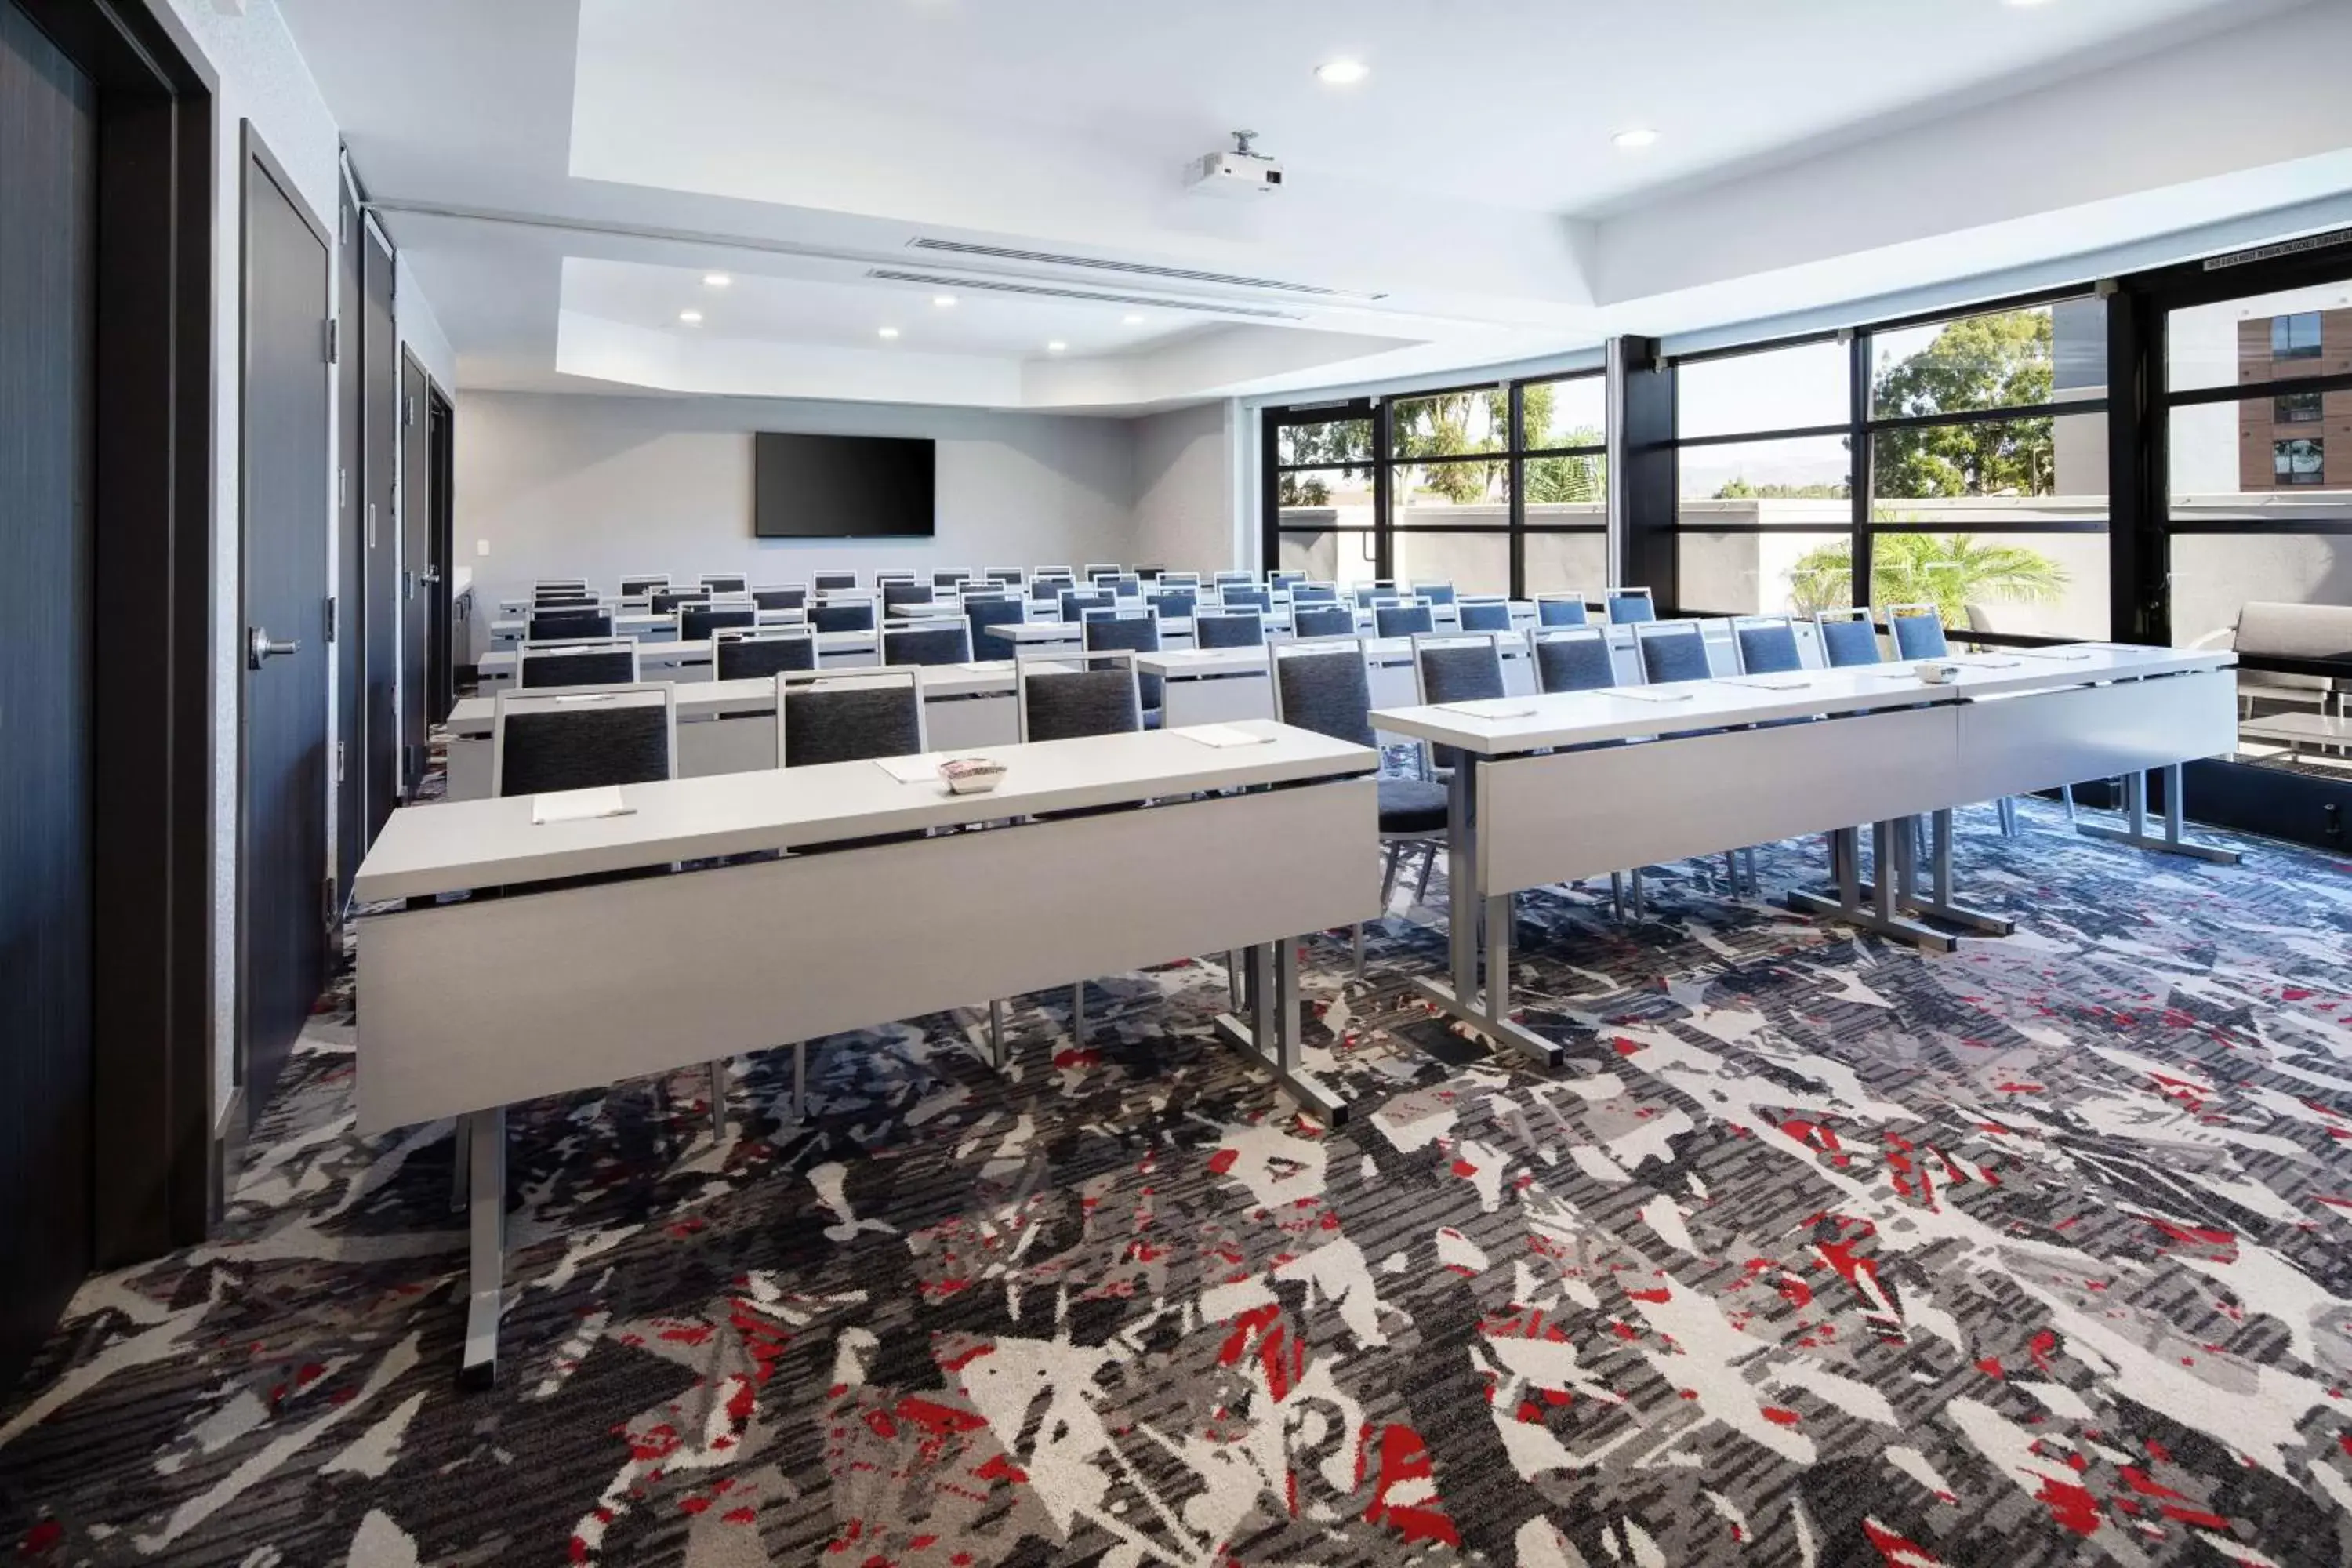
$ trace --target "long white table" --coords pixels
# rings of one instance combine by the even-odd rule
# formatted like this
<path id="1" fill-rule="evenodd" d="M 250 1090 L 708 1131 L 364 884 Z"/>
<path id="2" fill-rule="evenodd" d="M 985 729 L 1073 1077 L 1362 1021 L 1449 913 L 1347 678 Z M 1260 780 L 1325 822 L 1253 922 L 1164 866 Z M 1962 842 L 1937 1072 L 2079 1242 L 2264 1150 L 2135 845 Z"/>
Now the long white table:
<path id="1" fill-rule="evenodd" d="M 1948 818 L 1932 899 L 1906 887 L 1912 817 L 2090 779 L 2126 775 L 2134 805 L 2128 826 L 2102 836 L 2220 860 L 2235 857 L 2189 842 L 2181 833 L 2181 763 L 2230 751 L 2236 735 L 2235 657 L 2229 653 L 2110 644 L 1955 656 L 1960 678 L 1948 686 L 1923 682 L 1907 664 L 1708 680 L 1375 711 L 1377 728 L 1456 748 L 1465 757 L 1449 784 L 1450 984 L 1422 982 L 1427 996 L 1495 1040 L 1555 1063 L 1557 1048 L 1508 1018 L 1510 897 L 1518 890 L 1825 831 L 1839 848 L 1835 896 L 1792 895 L 1793 904 L 1932 947 L 1950 947 L 1950 939 L 1906 913 L 1963 913 L 1950 898 Z M 2166 825 L 2160 837 L 2147 831 L 2145 773 L 2167 769 Z M 1874 824 L 1878 850 L 1875 885 L 1861 884 L 1856 826 Z"/>
<path id="2" fill-rule="evenodd" d="M 771 678 L 680 682 L 675 697 L 678 775 L 693 778 L 775 767 L 774 684 Z M 1012 662 L 1007 659 L 965 665 L 924 667 L 921 676 L 926 736 L 931 750 L 955 752 L 1015 743 L 1019 736 Z M 492 734 L 495 698 L 477 697 L 458 700 L 448 714 L 447 800 L 487 799 L 492 793 Z"/>
<path id="3" fill-rule="evenodd" d="M 712 643 L 707 639 L 659 642 L 640 641 L 637 650 L 641 680 L 707 681 L 713 679 Z M 813 633 L 819 666 L 824 668 L 866 667 L 879 663 L 879 637 L 877 632 L 850 631 Z M 511 648 L 485 653 L 478 667 L 478 685 L 486 691 L 510 685 L 517 678 L 518 649 Z"/>
<path id="4" fill-rule="evenodd" d="M 1341 1102 L 1300 1069 L 1297 937 L 1378 914 L 1376 752 L 1296 729 L 1259 722 L 1263 743 L 1213 748 L 1178 730 L 993 748 L 1009 771 L 992 795 L 958 797 L 932 777 L 904 784 L 872 761 L 625 786 L 628 815 L 534 826 L 530 796 L 398 809 L 371 849 L 352 885 L 362 903 L 408 902 L 357 919 L 357 1121 L 370 1133 L 458 1116 L 465 1120 L 471 1246 L 465 1373 L 477 1383 L 494 1375 L 504 1266 L 504 1110 L 509 1105 L 1209 952 L 1245 952 L 1250 1019 L 1221 1019 L 1221 1029 L 1307 1106 L 1337 1115 Z M 792 851 L 775 858 L 569 887 L 542 884 L 765 850 Z M 971 889 L 1019 887 L 1015 917 L 974 921 Z M 1152 892 L 1106 915 L 1102 875 L 1108 865 Z M 875 837 L 986 824 L 988 828 L 877 843 Z M 438 896 L 491 889 L 505 897 L 435 902 Z"/>

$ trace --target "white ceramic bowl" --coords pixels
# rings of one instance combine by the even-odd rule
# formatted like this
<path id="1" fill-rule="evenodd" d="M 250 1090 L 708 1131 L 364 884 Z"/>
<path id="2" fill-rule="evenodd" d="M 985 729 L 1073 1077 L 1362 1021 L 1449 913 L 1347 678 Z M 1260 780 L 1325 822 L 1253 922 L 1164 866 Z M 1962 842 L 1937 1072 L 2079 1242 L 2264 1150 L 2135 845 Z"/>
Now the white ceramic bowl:
<path id="1" fill-rule="evenodd" d="M 1959 676 L 1959 667 L 1945 661 L 1929 659 L 1918 662 L 1915 667 L 1915 672 L 1924 683 L 1942 685 L 1953 683 Z"/>

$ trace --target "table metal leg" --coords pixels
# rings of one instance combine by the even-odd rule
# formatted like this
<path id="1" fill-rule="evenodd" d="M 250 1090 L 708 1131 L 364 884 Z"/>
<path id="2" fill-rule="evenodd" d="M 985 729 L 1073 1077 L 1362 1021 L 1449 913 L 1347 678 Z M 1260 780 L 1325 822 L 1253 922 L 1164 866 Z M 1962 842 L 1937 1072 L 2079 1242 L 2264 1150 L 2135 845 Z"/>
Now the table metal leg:
<path id="1" fill-rule="evenodd" d="M 1004 1026 L 1004 1005 L 1003 1000 L 992 1000 L 989 1005 L 989 1060 L 992 1068 L 1001 1072 L 1008 1066 L 1009 1051 L 1006 1044 Z"/>
<path id="2" fill-rule="evenodd" d="M 1897 907 L 1910 913 L 1929 917 L 1991 935 L 2010 935 L 2015 928 L 2012 921 L 1958 904 L 1953 898 L 1952 845 L 1954 824 L 1953 812 L 1948 808 L 1932 813 L 1931 855 L 1932 886 L 1924 885 L 1916 864 L 1914 837 L 1906 830 L 1900 837 L 1894 866 Z"/>
<path id="3" fill-rule="evenodd" d="M 467 1317 L 460 1383 L 467 1388 L 486 1388 L 496 1383 L 499 1322 L 502 1308 L 505 1215 L 505 1110 L 499 1107 L 467 1116 L 470 1173 Z"/>
<path id="4" fill-rule="evenodd" d="M 1860 834 L 1855 827 L 1838 828 L 1830 835 L 1835 896 L 1798 889 L 1787 894 L 1790 909 L 1832 919 L 1909 942 L 1926 951 L 1950 952 L 1957 945 L 1954 939 L 1895 912 L 1895 841 L 1909 836 L 1908 823 L 1883 822 L 1872 826 L 1877 860 L 1874 883 L 1864 884 L 1860 873 Z"/>
<path id="5" fill-rule="evenodd" d="M 1472 817 L 1474 761 L 1466 752 L 1458 761 L 1450 789 L 1451 815 L 1448 839 L 1451 983 L 1420 977 L 1413 988 L 1453 1017 L 1494 1041 L 1549 1068 L 1564 1060 L 1563 1048 L 1507 1018 L 1507 972 L 1511 901 L 1508 896 L 1485 897 L 1475 858 L 1475 826 Z M 1487 977 L 1505 1000 L 1500 1007 L 1480 994 L 1481 926 L 1495 955 L 1487 963 Z"/>
<path id="6" fill-rule="evenodd" d="M 2147 832 L 2147 774 L 2137 772 L 2126 775 L 2126 826 L 2120 828 L 2105 824 L 2076 822 L 2077 832 L 2105 841 L 2121 843 L 2143 849 L 2175 854 L 2216 864 L 2233 865 L 2240 864 L 2243 857 L 2237 851 L 2189 840 L 2183 834 L 2183 766 L 2176 763 L 2164 768 L 2165 780 L 2164 833 L 2159 837 Z"/>
<path id="7" fill-rule="evenodd" d="M 449 1212 L 454 1214 L 464 1213 L 467 1206 L 470 1191 L 470 1138 L 472 1124 L 469 1117 L 461 1114 L 454 1120 L 452 1138 L 452 1172 Z"/>
<path id="8" fill-rule="evenodd" d="M 795 1041 L 793 1046 L 793 1064 L 792 1107 L 792 1118 L 795 1125 L 806 1120 L 806 1041 Z"/>
<path id="9" fill-rule="evenodd" d="M 1449 781 L 1448 880 L 1450 969 L 1454 993 L 1466 1005 L 1478 988 L 1477 918 L 1475 833 L 1472 814 L 1475 764 L 1466 752 L 1459 756 Z"/>
<path id="10" fill-rule="evenodd" d="M 715 1141 L 724 1142 L 727 1133 L 727 1103 L 728 1061 L 724 1058 L 711 1060 L 708 1065 L 711 1130 Z"/>
<path id="11" fill-rule="evenodd" d="M 1296 941 L 1289 940 L 1247 949 L 1246 1021 L 1230 1013 L 1217 1017 L 1214 1027 L 1225 1041 L 1265 1071 L 1302 1109 L 1335 1127 L 1345 1123 L 1349 1109 L 1347 1099 L 1306 1070 L 1301 1062 L 1302 1017 Z"/>

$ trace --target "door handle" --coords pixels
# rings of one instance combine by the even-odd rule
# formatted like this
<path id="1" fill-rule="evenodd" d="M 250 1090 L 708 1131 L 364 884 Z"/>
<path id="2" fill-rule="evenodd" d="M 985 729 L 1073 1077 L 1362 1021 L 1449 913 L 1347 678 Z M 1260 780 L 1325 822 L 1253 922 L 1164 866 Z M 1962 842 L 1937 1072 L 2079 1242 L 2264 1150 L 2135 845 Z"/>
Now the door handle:
<path id="1" fill-rule="evenodd" d="M 247 664 L 249 669 L 260 669 L 268 658 L 291 656 L 299 653 L 302 645 L 299 639 L 273 641 L 265 627 L 249 628 L 247 646 Z"/>
<path id="2" fill-rule="evenodd" d="M 423 570 L 421 576 L 423 582 L 429 584 L 437 584 L 442 580 L 437 567 L 428 566 Z"/>

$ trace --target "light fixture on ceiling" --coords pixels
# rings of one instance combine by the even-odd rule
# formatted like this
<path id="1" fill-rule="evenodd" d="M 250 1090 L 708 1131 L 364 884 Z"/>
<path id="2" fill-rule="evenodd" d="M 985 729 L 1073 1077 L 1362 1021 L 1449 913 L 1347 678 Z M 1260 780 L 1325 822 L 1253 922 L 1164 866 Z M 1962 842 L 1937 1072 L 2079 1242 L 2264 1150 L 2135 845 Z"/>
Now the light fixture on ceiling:
<path id="1" fill-rule="evenodd" d="M 935 295 L 931 301 L 936 308 L 951 308 L 957 304 L 957 300 L 955 296 L 949 294 Z"/>
<path id="2" fill-rule="evenodd" d="M 1326 85 L 1345 86 L 1356 84 L 1369 77 L 1369 68 L 1362 61 L 1343 58 L 1329 61 L 1317 68 L 1315 74 L 1318 80 Z"/>
<path id="3" fill-rule="evenodd" d="M 885 340 L 895 340 L 900 335 L 898 327 L 885 326 L 878 329 L 878 336 Z"/>
<path id="4" fill-rule="evenodd" d="M 678 320 L 682 324 L 694 325 L 701 323 L 704 318 L 701 311 L 691 309 L 680 310 Z"/>
<path id="5" fill-rule="evenodd" d="M 1612 145 L 1622 150 L 1640 150 L 1656 143 L 1659 134 L 1655 130 L 1647 128 L 1631 128 L 1615 133 L 1611 139 Z"/>
<path id="6" fill-rule="evenodd" d="M 708 288 L 723 289 L 731 286 L 732 279 L 730 275 L 722 272 L 711 272 L 704 275 L 703 281 Z"/>
<path id="7" fill-rule="evenodd" d="M 1067 346 L 1065 342 L 1058 340 L 1048 342 L 1046 347 L 1048 352 L 1057 353 L 1065 352 Z"/>
<path id="8" fill-rule="evenodd" d="M 1132 326 L 1144 324 L 1146 319 L 1143 315 L 1131 313 L 1122 317 L 1122 324 Z"/>

